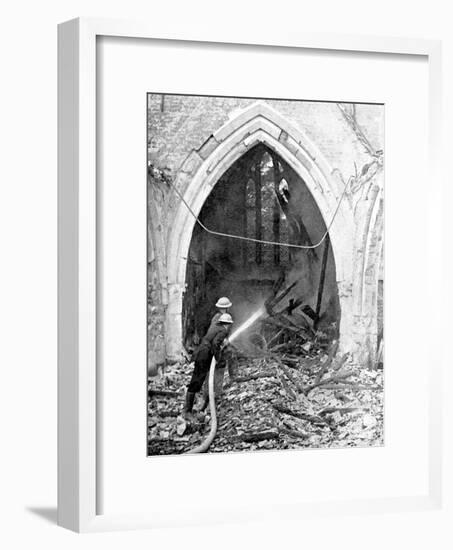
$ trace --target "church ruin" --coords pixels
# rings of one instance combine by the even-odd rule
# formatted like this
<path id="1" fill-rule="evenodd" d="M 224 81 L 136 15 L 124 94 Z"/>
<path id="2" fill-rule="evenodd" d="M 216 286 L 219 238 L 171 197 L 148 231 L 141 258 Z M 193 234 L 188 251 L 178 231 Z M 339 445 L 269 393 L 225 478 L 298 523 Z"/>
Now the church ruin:
<path id="1" fill-rule="evenodd" d="M 287 301 L 312 312 L 317 329 L 328 331 L 337 339 L 342 353 L 349 352 L 358 363 L 367 365 L 375 361 L 382 330 L 383 254 L 383 106 L 237 98 L 148 94 L 148 367 L 151 373 L 160 365 L 179 360 L 183 350 L 202 336 L 209 322 L 213 304 L 219 296 L 228 295 L 234 303 L 232 314 L 239 322 L 264 302 L 277 281 L 284 279 L 293 286 Z M 299 244 L 308 248 L 289 248 L 275 243 Z M 221 236 L 217 233 L 255 239 L 250 241 Z M 201 224 L 216 233 L 206 233 Z M 309 248 L 321 241 L 321 246 Z"/>

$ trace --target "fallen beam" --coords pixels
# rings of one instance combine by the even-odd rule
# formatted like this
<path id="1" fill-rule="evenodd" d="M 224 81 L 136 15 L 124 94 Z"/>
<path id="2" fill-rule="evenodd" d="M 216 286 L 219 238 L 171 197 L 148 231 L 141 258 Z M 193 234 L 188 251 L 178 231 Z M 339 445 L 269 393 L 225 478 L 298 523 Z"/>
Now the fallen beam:
<path id="1" fill-rule="evenodd" d="M 266 317 L 263 321 L 264 323 L 273 325 L 283 329 L 288 330 L 302 337 L 303 337 L 303 334 L 301 334 L 302 330 L 293 326 L 289 325 L 271 317 L 267 318 Z"/>
<path id="2" fill-rule="evenodd" d="M 352 376 L 356 375 L 356 373 L 352 372 L 351 373 L 347 373 L 329 377 L 325 379 L 318 382 L 315 381 L 314 383 L 306 388 L 306 395 L 314 389 L 318 387 L 339 382 L 344 382 L 349 378 Z"/>
<path id="3" fill-rule="evenodd" d="M 304 393 L 304 388 L 302 384 L 298 381 L 290 370 L 290 368 L 285 365 L 282 361 L 276 358 L 275 359 L 276 361 L 279 366 L 286 376 L 295 386 L 299 392 L 300 393 Z"/>
<path id="4" fill-rule="evenodd" d="M 269 299 L 265 302 L 265 306 L 267 310 L 267 311 L 271 312 L 273 308 L 274 307 L 283 300 L 297 283 L 298 281 L 296 280 L 290 285 L 282 292 L 276 296 Z"/>
<path id="5" fill-rule="evenodd" d="M 330 350 L 327 358 L 320 369 L 315 379 L 315 385 L 319 384 L 322 378 L 332 363 L 333 359 L 335 356 L 338 350 L 339 345 L 338 341 L 335 341 Z"/>
<path id="6" fill-rule="evenodd" d="M 294 411 L 288 407 L 278 403 L 273 403 L 273 407 L 279 412 L 300 419 L 308 421 L 316 425 L 324 426 L 329 423 L 325 420 L 320 417 Z"/>
<path id="7" fill-rule="evenodd" d="M 148 390 L 148 394 L 151 398 L 153 396 L 172 397 L 177 397 L 181 394 L 179 392 L 168 390 L 158 390 L 150 389 L 152 390 Z"/>
<path id="8" fill-rule="evenodd" d="M 336 412 L 340 412 L 341 414 L 345 414 L 357 411 L 365 411 L 369 410 L 369 408 L 357 407 L 327 407 L 318 412 L 318 415 L 322 415 L 331 414 Z"/>
<path id="9" fill-rule="evenodd" d="M 296 439 L 305 439 L 309 437 L 309 434 L 305 432 L 284 427 L 280 427 L 279 430 L 280 433 Z"/>
<path id="10" fill-rule="evenodd" d="M 237 435 L 232 438 L 234 442 L 240 441 L 242 442 L 253 443 L 273 439 L 278 439 L 279 435 L 278 431 L 274 430 L 270 431 L 256 432 L 251 432 Z"/>
<path id="11" fill-rule="evenodd" d="M 265 372 L 253 374 L 248 376 L 239 377 L 235 377 L 232 381 L 239 383 L 255 380 L 265 378 L 275 378 L 275 373 L 272 371 L 265 371 Z"/>
<path id="12" fill-rule="evenodd" d="M 374 390 L 379 389 L 380 386 L 368 384 L 370 385 L 361 384 L 349 383 L 345 381 L 341 383 L 332 383 L 320 385 L 313 389 L 330 390 Z"/>

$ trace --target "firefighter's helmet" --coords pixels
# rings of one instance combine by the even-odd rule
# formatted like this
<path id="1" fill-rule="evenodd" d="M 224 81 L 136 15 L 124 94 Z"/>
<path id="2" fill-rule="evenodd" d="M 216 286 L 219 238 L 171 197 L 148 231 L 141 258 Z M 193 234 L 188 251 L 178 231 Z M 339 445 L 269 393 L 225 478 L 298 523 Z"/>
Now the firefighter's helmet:
<path id="1" fill-rule="evenodd" d="M 233 320 L 230 314 L 228 313 L 222 313 L 218 320 L 218 323 L 223 323 L 232 324 L 233 322 Z"/>
<path id="2" fill-rule="evenodd" d="M 216 307 L 221 308 L 230 308 L 232 305 L 231 301 L 226 297 L 222 297 L 217 301 L 216 306 Z"/>

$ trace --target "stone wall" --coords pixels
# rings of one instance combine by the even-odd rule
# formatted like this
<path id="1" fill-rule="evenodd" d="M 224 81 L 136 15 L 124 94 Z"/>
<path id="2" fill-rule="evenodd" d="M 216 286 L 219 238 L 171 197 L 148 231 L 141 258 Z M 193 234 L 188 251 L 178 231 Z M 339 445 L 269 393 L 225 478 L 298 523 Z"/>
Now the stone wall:
<path id="1" fill-rule="evenodd" d="M 310 191 L 318 205 L 326 223 L 331 219 L 346 183 L 350 185 L 331 233 L 338 275 L 337 285 L 341 304 L 343 349 L 359 354 L 364 361 L 372 353 L 377 335 L 377 283 L 381 263 L 377 261 L 382 249 L 382 195 L 383 179 L 382 160 L 384 115 L 382 105 L 355 105 L 354 118 L 366 134 L 366 142 L 347 120 L 337 104 L 270 100 L 260 101 L 255 115 L 244 118 L 244 113 L 252 112 L 257 102 L 253 99 L 223 98 L 150 94 L 148 103 L 149 111 L 148 124 L 150 237 L 148 241 L 151 294 L 149 308 L 155 308 L 149 325 L 150 364 L 160 363 L 164 354 L 174 359 L 180 342 L 181 309 L 188 245 L 179 243 L 190 241 L 191 217 L 170 184 L 175 185 L 195 209 L 200 209 L 215 180 L 214 173 L 219 175 L 231 165 L 230 155 L 242 145 L 246 151 L 252 139 L 278 144 L 291 160 L 312 179 Z M 161 344 L 156 346 L 163 323 L 167 339 L 163 351 Z M 240 138 L 234 137 L 247 126 Z M 228 143 L 235 140 L 230 152 Z"/>
<path id="2" fill-rule="evenodd" d="M 147 343 L 148 357 L 148 364 L 149 374 L 156 374 L 158 368 L 165 365 L 166 357 L 165 334 L 165 307 L 162 302 L 162 290 L 159 279 L 155 260 L 148 262 L 148 339 Z"/>
<path id="3" fill-rule="evenodd" d="M 162 94 L 150 94 L 148 101 L 148 132 L 149 158 L 157 167 L 175 175 L 181 167 L 191 151 L 200 149 L 210 136 L 238 111 L 255 103 L 256 99 L 203 97 L 198 96 L 166 95 L 162 106 Z M 295 124 L 301 127 L 311 140 L 317 145 L 332 167 L 339 170 L 346 179 L 355 172 L 355 165 L 360 168 L 370 160 L 356 136 L 346 123 L 336 103 L 323 103 L 320 111 L 318 102 L 301 102 L 278 100 L 265 100 L 265 102 Z M 356 118 L 366 129 L 368 137 L 377 150 L 383 149 L 383 107 L 379 105 L 356 105 Z"/>

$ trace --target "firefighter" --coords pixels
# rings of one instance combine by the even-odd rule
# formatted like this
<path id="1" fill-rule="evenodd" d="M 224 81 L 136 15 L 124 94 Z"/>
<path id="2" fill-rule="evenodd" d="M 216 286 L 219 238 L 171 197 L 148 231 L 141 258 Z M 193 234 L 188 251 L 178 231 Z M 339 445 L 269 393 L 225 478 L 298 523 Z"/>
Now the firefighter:
<path id="1" fill-rule="evenodd" d="M 218 310 L 218 311 L 213 317 L 210 324 L 208 331 L 212 328 L 217 324 L 218 320 L 222 314 L 227 313 L 229 308 L 232 307 L 232 304 L 228 297 L 220 297 L 215 306 Z"/>
<path id="2" fill-rule="evenodd" d="M 214 326 L 210 327 L 199 346 L 195 351 L 193 356 L 194 364 L 194 370 L 190 381 L 187 388 L 185 407 L 185 414 L 189 415 L 192 411 L 193 406 L 196 393 L 200 391 L 210 367 L 213 355 L 217 361 L 220 361 L 222 352 L 228 342 L 227 338 L 233 323 L 231 315 L 227 313 L 222 313 Z"/>

